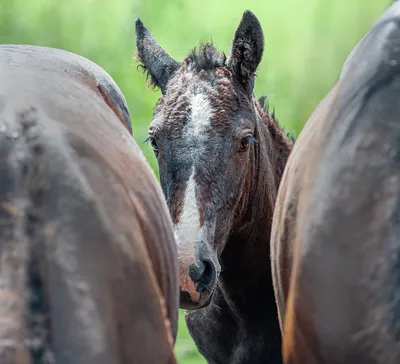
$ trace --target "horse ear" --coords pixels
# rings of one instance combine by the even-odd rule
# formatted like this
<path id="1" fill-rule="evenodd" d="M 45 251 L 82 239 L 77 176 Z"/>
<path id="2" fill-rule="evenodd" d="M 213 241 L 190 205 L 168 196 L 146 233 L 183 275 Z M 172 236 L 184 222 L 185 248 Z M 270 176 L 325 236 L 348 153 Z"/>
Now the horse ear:
<path id="1" fill-rule="evenodd" d="M 160 88 L 162 93 L 165 94 L 168 81 L 175 72 L 180 66 L 179 62 L 178 62 L 168 55 L 166 51 L 153 39 L 152 35 L 139 18 L 137 18 L 135 23 L 136 33 L 136 37 L 137 55 L 144 68 L 150 76 L 153 84 L 154 85 Z"/>
<path id="2" fill-rule="evenodd" d="M 260 23 L 256 16 L 251 11 L 247 10 L 244 13 L 241 21 L 235 33 L 231 48 L 231 52 L 227 62 L 228 67 L 231 69 L 236 78 L 251 94 L 254 86 L 254 77 L 256 69 L 261 61 L 264 49 L 264 37 L 262 28 Z"/>

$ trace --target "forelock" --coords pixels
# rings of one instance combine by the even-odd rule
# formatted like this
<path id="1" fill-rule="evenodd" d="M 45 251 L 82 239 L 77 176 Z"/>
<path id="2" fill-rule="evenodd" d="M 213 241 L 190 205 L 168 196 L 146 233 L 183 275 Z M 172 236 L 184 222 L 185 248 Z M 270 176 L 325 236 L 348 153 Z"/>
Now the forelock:
<path id="1" fill-rule="evenodd" d="M 199 72 L 203 70 L 206 71 L 214 70 L 218 68 L 226 66 L 226 57 L 224 53 L 218 52 L 212 43 L 208 42 L 204 44 L 201 44 L 193 49 L 184 60 L 190 70 Z"/>
<path id="2" fill-rule="evenodd" d="M 224 54 L 219 53 L 211 43 L 206 43 L 193 50 L 182 63 L 180 68 L 168 84 L 166 93 L 157 104 L 156 109 L 162 110 L 162 115 L 156 118 L 162 120 L 164 127 L 177 137 L 181 135 L 183 127 L 194 118 L 196 126 L 193 130 L 194 134 L 198 135 L 210 127 L 219 129 L 227 127 L 236 116 L 244 97 L 234 85 L 232 73 L 226 65 L 226 58 Z"/>

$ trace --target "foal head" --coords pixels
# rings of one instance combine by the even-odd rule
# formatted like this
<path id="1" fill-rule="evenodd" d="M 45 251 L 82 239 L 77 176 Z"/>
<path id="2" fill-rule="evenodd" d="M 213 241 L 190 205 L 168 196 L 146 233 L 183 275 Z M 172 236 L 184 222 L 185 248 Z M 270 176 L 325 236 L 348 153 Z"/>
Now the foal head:
<path id="1" fill-rule="evenodd" d="M 209 303 L 221 270 L 219 260 L 235 222 L 242 218 L 247 205 L 255 153 L 257 149 L 260 118 L 253 102 L 253 92 L 255 72 L 262 58 L 264 41 L 261 25 L 253 13 L 246 11 L 235 33 L 229 58 L 219 52 L 210 44 L 206 44 L 193 51 L 180 63 L 171 58 L 160 46 L 140 20 L 136 20 L 136 33 L 138 56 L 153 85 L 161 89 L 162 95 L 156 105 L 150 126 L 148 140 L 151 144 L 158 161 L 161 184 L 166 197 L 174 225 L 180 268 L 181 307 L 191 309 L 202 307 Z"/>

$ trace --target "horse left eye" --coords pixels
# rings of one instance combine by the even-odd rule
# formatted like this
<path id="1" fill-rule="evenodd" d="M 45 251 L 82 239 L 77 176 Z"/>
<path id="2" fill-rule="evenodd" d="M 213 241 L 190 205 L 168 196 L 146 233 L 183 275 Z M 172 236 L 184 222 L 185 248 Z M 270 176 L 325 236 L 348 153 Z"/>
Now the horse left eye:
<path id="1" fill-rule="evenodd" d="M 243 152 L 247 150 L 249 146 L 249 142 L 248 138 L 243 138 L 241 142 L 241 144 L 239 150 L 241 152 Z"/>
<path id="2" fill-rule="evenodd" d="M 250 135 L 246 136 L 242 139 L 239 150 L 237 151 L 242 152 L 247 151 L 249 147 L 251 140 L 252 142 L 254 138 Z"/>

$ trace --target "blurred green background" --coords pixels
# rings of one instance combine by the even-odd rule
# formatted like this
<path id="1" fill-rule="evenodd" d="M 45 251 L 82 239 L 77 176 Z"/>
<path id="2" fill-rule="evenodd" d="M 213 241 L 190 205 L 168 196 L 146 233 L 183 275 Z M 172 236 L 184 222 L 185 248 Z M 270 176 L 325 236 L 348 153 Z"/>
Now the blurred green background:
<path id="1" fill-rule="evenodd" d="M 120 87 L 128 102 L 133 124 L 134 136 L 157 174 L 156 162 L 150 146 L 142 144 L 147 135 L 147 126 L 151 119 L 153 107 L 160 93 L 147 88 L 144 76 L 140 75 L 132 58 L 135 49 L 134 30 L 134 19 L 140 17 L 159 43 L 179 61 L 200 41 L 212 39 L 218 48 L 229 53 L 232 38 L 244 10 L 250 9 L 257 15 L 264 29 L 266 44 L 266 50 L 258 72 L 255 91 L 257 97 L 271 93 L 270 103 L 275 107 L 277 116 L 282 125 L 297 136 L 311 112 L 337 79 L 344 61 L 352 48 L 391 1 L 387 0 L 264 0 L 233 1 L 229 0 L 112 0 L 0 0 L 0 43 L 18 43 L 50 46 L 65 49 L 87 57 L 108 71 Z M 180 363 L 188 364 L 205 363 L 196 350 L 181 315 L 176 352 Z"/>

